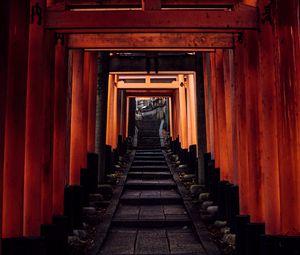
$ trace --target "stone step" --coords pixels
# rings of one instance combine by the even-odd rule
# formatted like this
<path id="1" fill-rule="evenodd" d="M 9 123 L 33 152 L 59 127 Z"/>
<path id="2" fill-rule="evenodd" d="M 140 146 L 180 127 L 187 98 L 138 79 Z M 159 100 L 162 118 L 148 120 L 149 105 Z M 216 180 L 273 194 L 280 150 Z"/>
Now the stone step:
<path id="1" fill-rule="evenodd" d="M 176 227 L 172 227 L 163 228 L 161 227 L 155 228 L 150 228 L 140 229 L 135 227 L 127 228 L 114 227 L 111 229 L 101 250 L 100 255 L 115 254 L 123 254 L 127 255 L 132 254 L 159 254 L 161 255 L 166 254 L 189 255 L 195 254 L 200 255 L 206 255 L 208 254 L 204 249 L 199 239 L 190 226 Z"/>
<path id="2" fill-rule="evenodd" d="M 176 183 L 171 179 L 154 180 L 144 179 L 134 179 L 128 178 L 125 184 L 125 188 L 136 189 L 169 189 L 177 187 Z"/>
<path id="3" fill-rule="evenodd" d="M 126 183 L 126 188 L 133 189 L 148 189 L 146 190 L 155 189 L 168 189 L 176 187 L 176 184 L 168 183 L 163 184 L 163 183 L 152 184 L 144 183 L 128 183 L 127 185 Z"/>
<path id="4" fill-rule="evenodd" d="M 158 152 L 150 152 L 144 151 L 146 152 L 137 152 L 135 153 L 135 157 L 146 157 L 144 156 L 149 157 L 162 157 L 165 155 L 161 152 L 156 151 Z"/>
<path id="5" fill-rule="evenodd" d="M 171 173 L 166 171 L 160 172 L 151 172 L 143 171 L 139 171 L 137 172 L 130 172 L 128 173 L 128 177 L 133 178 L 153 179 L 162 179 L 171 178 L 172 176 L 172 174 Z"/>
<path id="6" fill-rule="evenodd" d="M 163 156 L 148 156 L 136 155 L 134 159 L 135 160 L 165 160 L 165 157 Z"/>
<path id="7" fill-rule="evenodd" d="M 164 160 L 140 160 L 134 159 L 133 163 L 132 161 L 132 166 L 144 166 L 153 165 L 151 166 L 156 165 L 166 165 L 166 161 Z"/>
<path id="8" fill-rule="evenodd" d="M 112 221 L 112 226 L 115 227 L 131 227 L 142 228 L 146 228 L 153 227 L 151 228 L 165 227 L 169 227 L 178 226 L 176 227 L 185 226 L 189 226 L 193 223 L 192 222 L 189 218 L 184 218 L 186 219 L 171 219 L 167 220 L 163 219 L 157 219 L 153 220 L 153 219 L 146 220 L 142 220 L 114 219 Z"/>
<path id="9" fill-rule="evenodd" d="M 145 171 L 152 172 L 150 171 L 156 172 L 169 171 L 169 170 L 168 166 L 164 165 L 160 166 L 131 166 L 130 171 Z"/>
<path id="10" fill-rule="evenodd" d="M 135 228 L 125 228 L 115 227 L 111 229 L 107 238 L 99 254 L 102 255 L 112 254 L 116 255 L 143 254 L 156 254 L 162 255 L 166 254 L 187 255 L 204 255 L 211 254 L 204 250 L 199 238 L 195 234 L 192 227 L 186 226 L 181 227 L 155 228 L 147 228 L 143 229 Z"/>
<path id="11" fill-rule="evenodd" d="M 134 198 L 129 198 L 123 197 L 125 198 L 121 198 L 120 201 L 122 204 L 133 205 L 171 205 L 182 204 L 182 198 L 178 197 L 170 198 L 172 197 L 165 197 L 157 198 L 153 197 L 141 198 L 136 199 Z"/>
<path id="12" fill-rule="evenodd" d="M 161 148 L 157 148 L 145 149 L 141 147 L 137 147 L 136 151 L 137 155 L 139 153 L 143 153 L 147 152 L 152 153 L 156 153 L 158 152 L 162 154 L 162 150 Z"/>
<path id="13" fill-rule="evenodd" d="M 118 207 L 113 219 L 120 220 L 189 220 L 187 213 L 183 205 L 174 205 L 170 204 L 166 205 L 136 205 L 120 204 Z"/>

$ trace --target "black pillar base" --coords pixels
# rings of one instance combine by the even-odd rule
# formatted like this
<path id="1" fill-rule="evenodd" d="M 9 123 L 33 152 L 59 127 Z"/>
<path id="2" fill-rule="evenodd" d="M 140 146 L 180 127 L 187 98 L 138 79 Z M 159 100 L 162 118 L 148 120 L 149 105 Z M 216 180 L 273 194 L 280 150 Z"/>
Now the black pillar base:
<path id="1" fill-rule="evenodd" d="M 29 238 L 25 237 L 21 237 L 19 238 L 4 238 L 2 241 L 2 255 L 48 255 L 47 252 L 46 240 L 42 237 L 35 237 Z"/>
<path id="2" fill-rule="evenodd" d="M 72 185 L 65 187 L 64 200 L 64 216 L 67 216 L 69 221 L 69 230 L 71 233 L 73 229 L 82 229 L 82 208 L 84 203 L 83 202 L 83 189 L 81 186 L 75 185 Z"/>
<path id="3" fill-rule="evenodd" d="M 235 225 L 234 232 L 236 235 L 236 254 L 239 255 L 245 255 L 245 233 L 245 229 L 247 224 L 250 223 L 250 216 L 248 215 L 239 215 L 235 217 Z"/>
<path id="4" fill-rule="evenodd" d="M 262 235 L 260 238 L 260 255 L 287 255 L 285 254 L 292 255 L 300 255 L 300 236 L 290 236 L 268 235 Z"/>
<path id="5" fill-rule="evenodd" d="M 41 236 L 44 237 L 46 241 L 47 255 L 64 255 L 67 248 L 65 245 L 65 236 L 62 235 L 58 226 L 54 224 L 50 224 L 46 225 L 42 225 L 41 228 Z"/>
<path id="6" fill-rule="evenodd" d="M 245 246 L 246 254 L 244 255 L 249 255 L 260 254 L 260 236 L 265 234 L 265 224 L 261 223 L 250 223 L 245 225 Z"/>

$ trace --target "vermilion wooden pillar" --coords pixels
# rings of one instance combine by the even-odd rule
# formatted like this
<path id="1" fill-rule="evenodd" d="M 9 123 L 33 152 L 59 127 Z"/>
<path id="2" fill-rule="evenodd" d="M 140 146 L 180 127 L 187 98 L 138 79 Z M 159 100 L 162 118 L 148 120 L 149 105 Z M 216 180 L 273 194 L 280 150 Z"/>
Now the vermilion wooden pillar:
<path id="1" fill-rule="evenodd" d="M 89 114 L 88 116 L 89 96 L 89 89 L 91 62 L 91 52 L 85 51 L 84 51 L 83 72 L 83 88 L 82 101 L 82 145 L 83 149 L 82 153 L 87 155 L 88 135 L 88 120 Z M 86 162 L 83 164 L 86 165 Z"/>
<path id="2" fill-rule="evenodd" d="M 54 97 L 53 144 L 53 215 L 62 215 L 64 208 L 64 188 L 68 181 L 69 162 L 70 158 L 69 152 L 70 148 L 70 144 L 68 140 L 68 136 L 70 125 L 68 115 L 70 115 L 68 107 L 68 67 L 67 69 L 68 63 L 67 36 L 62 34 L 56 36 L 58 36 L 55 48 L 55 72 L 54 76 L 55 80 Z"/>
<path id="3" fill-rule="evenodd" d="M 249 189 L 248 158 L 247 134 L 246 123 L 247 123 L 246 116 L 246 105 L 245 82 L 244 71 L 245 73 L 244 64 L 244 50 L 242 44 L 237 44 L 235 50 L 234 55 L 234 59 L 236 87 L 235 96 L 236 94 L 236 119 L 237 141 L 237 154 L 238 170 L 239 172 L 238 177 L 238 181 L 240 192 L 240 210 L 241 214 L 249 214 L 249 207 L 248 203 L 249 199 Z"/>
<path id="4" fill-rule="evenodd" d="M 8 45 L 7 80 L 7 89 L 6 98 L 10 99 L 6 101 L 5 128 L 4 163 L 3 184 L 3 218 L 2 235 L 4 238 L 9 237 L 17 237 L 23 235 L 23 204 L 24 160 L 25 138 L 25 123 L 26 101 L 27 73 L 28 55 L 28 37 L 30 6 L 30 1 L 23 1 L 13 0 L 7 2 L 9 5 L 9 26 Z"/>
<path id="5" fill-rule="evenodd" d="M 196 96 L 196 92 L 195 75 L 193 74 L 189 74 L 188 77 L 188 81 L 189 85 L 188 90 L 189 97 L 188 104 L 189 104 L 190 124 L 191 129 L 187 132 L 191 133 L 191 140 L 190 145 L 194 144 L 198 145 L 197 136 L 197 111 Z"/>
<path id="6" fill-rule="evenodd" d="M 172 103 L 173 105 L 172 98 L 170 97 L 168 97 L 169 107 L 169 115 L 170 131 L 170 136 L 174 139 L 173 124 L 173 108 Z"/>
<path id="7" fill-rule="evenodd" d="M 83 140 L 86 141 L 86 139 L 83 139 L 84 134 L 83 111 L 84 100 L 83 71 L 83 64 L 84 58 L 82 50 L 71 50 L 72 58 L 72 100 L 71 123 L 71 137 L 70 160 L 70 184 L 80 184 L 80 169 L 85 167 L 86 163 L 86 157 L 84 149 L 86 145 L 86 142 L 84 145 Z"/>
<path id="8" fill-rule="evenodd" d="M 203 53 L 203 79 L 204 83 L 205 109 L 206 125 L 207 141 L 207 145 L 206 149 L 208 153 L 209 152 L 213 154 L 213 131 L 211 127 L 211 119 L 213 114 L 211 113 L 212 109 L 211 87 L 210 66 L 210 62 L 209 53 Z"/>
<path id="9" fill-rule="evenodd" d="M 213 122 L 214 141 L 213 145 L 214 149 L 214 155 L 215 163 L 216 167 L 220 167 L 220 155 L 219 134 L 218 112 L 217 103 L 217 83 L 216 62 L 216 58 L 215 53 L 210 53 L 210 61 L 211 81 L 211 88 L 212 102 L 213 118 L 212 122 Z"/>
<path id="10" fill-rule="evenodd" d="M 107 114 L 106 129 L 109 130 L 110 130 L 110 132 L 106 132 L 106 144 L 111 145 L 112 147 L 113 141 L 113 118 L 114 100 L 114 80 L 113 75 L 109 75 L 108 85 L 108 89 L 107 108 Z"/>
<path id="11" fill-rule="evenodd" d="M 9 43 L 8 45 L 9 31 L 9 18 L 10 4 L 6 1 L 0 1 L 0 35 L 2 39 L 0 41 L 0 57 L 1 55 L 0 62 L 0 89 L 3 93 L 0 93 L 0 239 L 2 236 L 2 223 L 3 187 L 3 174 L 4 152 L 4 144 L 5 114 L 6 103 L 7 81 L 7 77 L 8 51 Z M 0 245 L 1 247 L 1 242 Z"/>
<path id="12" fill-rule="evenodd" d="M 245 79 L 246 107 L 246 125 L 248 140 L 247 138 L 248 154 L 248 168 L 249 176 L 248 174 L 249 188 L 249 206 L 252 222 L 263 222 L 263 206 L 262 202 L 263 196 L 262 184 L 261 180 L 263 175 L 261 169 L 260 163 L 259 136 L 258 109 L 258 66 L 259 62 L 258 57 L 258 41 L 257 32 L 250 32 L 246 31 L 244 39 L 245 51 L 244 65 L 245 71 L 244 73 Z"/>
<path id="13" fill-rule="evenodd" d="M 126 96 L 126 125 L 125 123 L 126 127 L 126 137 L 129 137 L 129 99 L 130 101 L 129 97 Z"/>
<path id="14" fill-rule="evenodd" d="M 288 12 L 292 13 L 290 19 L 291 24 L 290 29 L 290 36 L 292 37 L 293 49 L 293 57 L 292 57 L 294 65 L 293 73 L 296 90 L 296 102 L 299 102 L 300 98 L 300 40 L 300 33 L 299 29 L 300 25 L 299 12 L 300 6 L 300 2 L 296 0 L 291 0 L 287 5 L 288 10 L 285 10 L 283 17 Z M 300 207 L 300 175 L 299 171 L 296 171 L 296 185 L 298 188 L 297 202 L 296 203 L 297 207 L 296 209 L 299 213 Z M 300 107 L 299 103 L 296 103 L 296 118 L 297 134 L 300 133 Z M 298 169 L 300 164 L 300 150 L 299 146 L 300 142 L 300 136 L 298 134 L 297 138 L 297 153 Z M 296 223 L 296 230 L 300 233 L 300 221 L 299 216 Z M 281 1 L 280 6 L 283 5 L 283 1 Z"/>
<path id="15" fill-rule="evenodd" d="M 112 116 L 107 116 L 112 118 L 112 147 L 114 150 L 117 146 L 118 132 L 118 120 L 119 122 L 118 113 L 118 91 L 117 87 L 113 84 L 113 105 Z M 110 83 L 109 85 L 111 85 Z"/>
<path id="16" fill-rule="evenodd" d="M 189 148 L 189 147 L 192 143 L 192 131 L 191 133 L 192 129 L 191 113 L 190 96 L 190 91 L 189 84 L 186 88 L 186 95 L 187 107 L 186 111 L 187 109 L 187 131 L 188 129 L 187 136 L 187 148 Z"/>
<path id="17" fill-rule="evenodd" d="M 178 118 L 177 105 L 178 103 L 176 99 L 177 99 L 177 98 L 176 94 L 178 93 L 177 90 L 173 93 L 172 98 L 172 106 L 173 122 L 173 137 L 174 135 L 173 139 L 176 139 L 179 135 Z"/>
<path id="18" fill-rule="evenodd" d="M 53 204 L 53 138 L 53 127 L 54 107 L 53 109 L 54 101 L 55 75 L 55 35 L 53 31 L 45 31 L 44 42 L 44 47 L 45 47 L 43 60 L 44 64 L 44 87 L 43 104 L 45 108 L 44 118 L 45 120 L 44 137 L 45 135 L 44 144 L 44 166 L 42 178 L 42 224 L 49 224 L 52 222 Z"/>
<path id="19" fill-rule="evenodd" d="M 228 153 L 227 146 L 226 118 L 225 99 L 224 77 L 223 60 L 223 50 L 217 49 L 215 55 L 216 63 L 216 99 L 215 97 L 217 120 L 218 124 L 217 125 L 219 129 L 215 131 L 218 133 L 219 143 L 219 164 L 221 175 L 221 179 L 226 180 L 230 179 L 229 178 Z"/>
<path id="20" fill-rule="evenodd" d="M 259 71 L 258 75 L 259 81 L 258 92 L 258 105 L 260 141 L 260 164 L 263 174 L 262 180 L 264 199 L 263 198 L 264 210 L 264 217 L 266 224 L 266 232 L 269 234 L 281 234 L 280 203 L 280 194 L 278 150 L 277 123 L 277 110 L 275 78 L 275 69 L 274 65 L 275 59 L 275 55 L 274 48 L 269 46 L 275 44 L 275 40 L 272 27 L 269 23 L 261 26 L 261 32 L 258 37 L 259 51 Z M 259 1 L 259 6 L 260 10 L 264 10 L 265 5 L 268 4 L 268 0 Z"/>
<path id="21" fill-rule="evenodd" d="M 234 85 L 232 69 L 233 60 L 232 57 L 232 51 L 225 49 L 223 52 L 223 60 L 224 82 L 225 103 L 226 123 L 226 142 L 228 161 L 228 166 L 227 179 L 232 183 L 237 183 L 237 178 L 234 178 L 235 173 L 237 170 L 237 165 L 234 163 L 236 158 L 236 151 L 234 155 L 234 152 L 236 146 L 234 142 L 234 137 L 236 134 L 233 130 L 235 123 L 234 118 L 233 120 L 234 114 L 234 108 L 233 104 L 234 100 L 233 87 Z"/>
<path id="22" fill-rule="evenodd" d="M 44 36 L 43 19 L 41 24 L 38 17 L 35 17 L 34 22 L 30 24 L 29 37 L 28 64 L 26 116 L 25 158 L 24 179 L 24 228 L 23 232 L 25 236 L 38 236 L 40 233 L 40 226 L 42 222 L 42 183 L 44 171 L 52 171 L 46 168 L 49 167 L 45 161 L 46 148 L 44 143 L 45 137 L 46 106 L 43 96 L 46 90 L 45 75 L 45 67 L 43 60 L 45 56 Z M 42 0 L 38 1 L 30 0 L 31 5 L 39 4 L 43 15 L 46 5 L 46 1 Z"/>
<path id="23" fill-rule="evenodd" d="M 276 6 L 274 22 L 275 26 L 275 34 L 278 58 L 275 61 L 277 69 L 275 73 L 279 75 L 276 78 L 278 128 L 279 167 L 281 208 L 281 218 L 282 228 L 281 230 L 283 234 L 292 234 L 299 233 L 300 229 L 299 208 L 298 204 L 300 199 L 299 184 L 299 171 L 300 161 L 297 159 L 299 147 L 299 133 L 297 120 L 299 120 L 297 109 L 299 103 L 296 96 L 299 89 L 299 80 L 296 79 L 300 76 L 296 73 L 299 69 L 296 63 L 300 63 L 296 59 L 299 54 L 299 2 L 295 1 L 286 2 L 278 0 Z"/>
<path id="24" fill-rule="evenodd" d="M 187 110 L 186 93 L 186 89 L 184 83 L 184 79 L 183 75 L 179 75 L 179 85 L 180 83 L 179 90 L 179 106 L 180 104 L 179 111 L 180 117 L 179 117 L 181 141 L 181 145 L 184 149 L 188 148 L 187 127 Z"/>
<path id="25" fill-rule="evenodd" d="M 87 145 L 87 150 L 90 152 L 95 152 L 95 148 L 96 116 L 96 108 L 97 86 L 97 53 L 95 52 L 90 52 L 90 60 L 89 79 L 89 83 L 88 104 L 88 114 Z"/>

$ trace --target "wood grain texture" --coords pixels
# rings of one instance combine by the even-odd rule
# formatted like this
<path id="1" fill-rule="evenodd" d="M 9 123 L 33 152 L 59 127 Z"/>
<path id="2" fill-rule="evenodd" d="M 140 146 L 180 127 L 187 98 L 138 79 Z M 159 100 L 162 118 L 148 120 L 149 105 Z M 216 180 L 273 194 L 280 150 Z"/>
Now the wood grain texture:
<path id="1" fill-rule="evenodd" d="M 234 45 L 233 35 L 229 33 L 125 33 L 123 34 L 109 33 L 103 34 L 71 34 L 69 37 L 69 47 L 72 48 L 99 49 L 109 49 L 116 48 L 121 50 L 126 49 L 137 50 L 158 48 L 161 49 L 196 49 L 194 50 L 213 48 L 232 48 Z"/>

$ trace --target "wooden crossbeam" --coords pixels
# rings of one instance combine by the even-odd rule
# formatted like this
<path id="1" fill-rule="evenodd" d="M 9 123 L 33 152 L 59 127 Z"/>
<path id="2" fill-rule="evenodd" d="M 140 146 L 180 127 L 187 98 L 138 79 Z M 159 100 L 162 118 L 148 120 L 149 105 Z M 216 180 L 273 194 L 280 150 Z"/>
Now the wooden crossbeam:
<path id="1" fill-rule="evenodd" d="M 77 8 L 83 7 L 90 8 L 94 7 L 105 8 L 123 8 L 121 7 L 130 8 L 134 8 L 141 7 L 141 0 L 98 0 L 94 1 L 88 0 L 67 0 L 66 5 L 70 8 L 79 7 Z M 165 8 L 180 7 L 206 7 L 204 6 L 214 7 L 223 6 L 221 7 L 231 6 L 237 3 L 237 0 L 161 0 L 161 6 Z"/>
<path id="2" fill-rule="evenodd" d="M 158 84 L 150 83 L 151 84 L 143 83 L 124 83 L 123 81 L 119 81 L 121 82 L 118 82 L 117 87 L 119 89 L 178 89 L 179 87 L 179 86 L 178 82 L 168 83 L 156 83 Z"/>
<path id="3" fill-rule="evenodd" d="M 243 6 L 242 8 L 236 8 L 232 11 L 216 10 L 157 10 L 145 11 L 141 10 L 119 11 L 48 11 L 46 14 L 46 21 L 45 26 L 47 29 L 64 30 L 68 30 L 73 33 L 77 30 L 81 31 L 89 29 L 113 29 L 122 32 L 126 32 L 127 29 L 144 29 L 145 32 L 149 29 L 168 29 L 173 32 L 176 31 L 183 31 L 186 29 L 207 29 L 205 30 L 218 29 L 226 30 L 235 29 L 257 29 L 257 12 L 255 8 Z"/>
<path id="4" fill-rule="evenodd" d="M 112 33 L 107 33 L 105 34 L 73 34 L 69 35 L 69 48 L 74 48 L 97 49 L 102 50 L 109 49 L 128 50 L 137 51 L 150 49 L 163 50 L 172 50 L 176 48 L 178 50 L 195 50 L 218 48 L 230 48 L 234 47 L 234 42 L 233 35 L 229 33 L 124 33 L 120 34 Z"/>
<path id="5" fill-rule="evenodd" d="M 160 10 L 161 8 L 161 0 L 142 0 L 142 9 L 145 10 Z"/>
<path id="6" fill-rule="evenodd" d="M 172 96 L 175 90 L 170 90 L 156 89 L 158 90 L 148 89 L 149 90 L 145 89 L 144 90 L 138 89 L 139 90 L 129 89 L 131 90 L 126 90 L 126 96 L 131 97 L 151 97 L 160 96 L 158 97 L 167 96 Z"/>
<path id="7" fill-rule="evenodd" d="M 146 73 L 147 69 L 151 72 L 159 71 L 159 73 L 164 72 L 175 72 L 182 71 L 180 72 L 187 71 L 194 71 L 196 64 L 196 60 L 194 55 L 190 55 L 178 56 L 159 56 L 156 64 L 153 58 L 149 59 L 149 63 L 147 65 L 147 56 L 142 57 L 122 56 L 110 56 L 109 67 L 110 72 L 141 72 Z"/>

